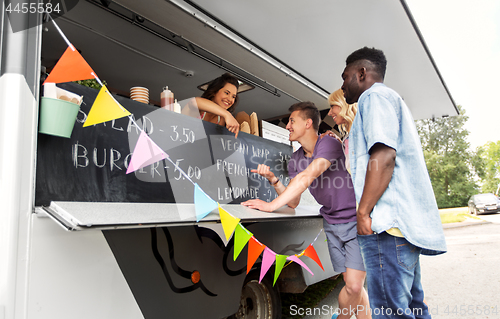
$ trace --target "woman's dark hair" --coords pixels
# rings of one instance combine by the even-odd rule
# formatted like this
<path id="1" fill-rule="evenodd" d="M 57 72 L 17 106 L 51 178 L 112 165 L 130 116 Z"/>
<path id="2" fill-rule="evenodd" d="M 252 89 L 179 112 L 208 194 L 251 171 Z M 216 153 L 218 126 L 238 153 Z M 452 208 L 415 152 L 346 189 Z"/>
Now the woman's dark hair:
<path id="1" fill-rule="evenodd" d="M 289 112 L 292 113 L 295 111 L 300 111 L 301 116 L 304 120 L 311 119 L 312 121 L 313 128 L 317 131 L 319 130 L 319 125 L 321 117 L 319 111 L 313 102 L 305 101 L 307 102 L 301 102 L 294 104 L 289 108 Z"/>
<path id="2" fill-rule="evenodd" d="M 208 99 L 213 100 L 218 91 L 224 87 L 228 83 L 229 83 L 235 86 L 238 91 L 239 86 L 239 82 L 237 78 L 232 75 L 228 73 L 225 73 L 211 82 L 204 93 L 200 97 Z M 232 106 L 228 110 L 231 114 L 237 106 L 239 99 L 237 94 Z"/>

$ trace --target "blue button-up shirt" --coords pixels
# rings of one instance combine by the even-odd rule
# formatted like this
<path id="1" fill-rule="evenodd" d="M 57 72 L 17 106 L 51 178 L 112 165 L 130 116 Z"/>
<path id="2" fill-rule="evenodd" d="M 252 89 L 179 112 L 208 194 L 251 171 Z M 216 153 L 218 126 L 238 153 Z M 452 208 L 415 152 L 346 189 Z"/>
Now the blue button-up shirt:
<path id="1" fill-rule="evenodd" d="M 422 254 L 438 254 L 446 251 L 446 244 L 437 205 L 421 148 L 421 144 L 412 115 L 401 97 L 393 90 L 381 83 L 375 83 L 372 87 L 365 91 L 358 100 L 358 112 L 353 123 L 350 134 L 350 159 L 352 176 L 357 202 L 361 200 L 370 156 L 369 151 L 377 143 L 382 143 L 396 150 L 396 161 L 392 178 L 388 186 L 371 213 L 373 232 L 380 233 L 394 227 L 398 228 L 406 239 L 414 245 L 423 248 Z M 378 163 L 370 162 L 372 167 Z"/>

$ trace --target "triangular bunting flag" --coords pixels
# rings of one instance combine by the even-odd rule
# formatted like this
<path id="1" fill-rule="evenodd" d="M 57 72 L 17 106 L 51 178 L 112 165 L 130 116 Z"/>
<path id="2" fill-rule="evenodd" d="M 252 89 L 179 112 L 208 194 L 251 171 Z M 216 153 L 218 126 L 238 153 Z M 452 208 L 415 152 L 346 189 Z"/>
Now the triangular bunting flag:
<path id="1" fill-rule="evenodd" d="M 129 116 L 131 113 L 121 106 L 111 95 L 104 84 L 100 90 L 94 102 L 86 120 L 83 127 L 85 127 L 109 121 L 127 116 Z"/>
<path id="2" fill-rule="evenodd" d="M 275 269 L 273 286 L 275 285 L 276 281 L 280 274 L 288 256 L 284 255 L 276 254 L 276 262 Z"/>
<path id="3" fill-rule="evenodd" d="M 259 282 L 260 283 L 267 272 L 275 260 L 276 253 L 275 253 L 267 247 L 264 250 L 264 251 L 262 259 L 260 275 Z"/>
<path id="4" fill-rule="evenodd" d="M 196 215 L 197 222 L 198 222 L 212 211 L 218 207 L 218 203 L 212 199 L 199 187 L 196 182 L 194 185 L 194 200 Z"/>
<path id="5" fill-rule="evenodd" d="M 253 235 L 239 223 L 236 227 L 234 233 L 234 259 L 235 261 L 249 240 Z"/>
<path id="6" fill-rule="evenodd" d="M 43 83 L 60 83 L 80 80 L 93 79 L 95 74 L 91 67 L 89 65 L 83 58 L 77 50 L 68 45 L 68 47 L 57 63 L 52 70 L 49 75 Z"/>
<path id="7" fill-rule="evenodd" d="M 142 130 L 133 152 L 126 174 L 128 174 L 135 171 L 164 159 L 169 156 Z"/>
<path id="8" fill-rule="evenodd" d="M 297 263 L 308 271 L 313 276 L 314 276 L 313 272 L 309 269 L 305 263 L 299 259 L 296 255 L 292 255 L 292 256 L 287 257 L 287 259 L 293 261 Z"/>
<path id="9" fill-rule="evenodd" d="M 221 208 L 219 204 L 219 213 L 221 221 L 222 226 L 227 240 L 229 240 L 240 220 L 239 218 L 233 216 L 226 211 L 222 208 Z"/>
<path id="10" fill-rule="evenodd" d="M 251 237 L 248 243 L 247 265 L 247 275 L 262 252 L 264 250 L 265 246 L 256 240 L 255 237 Z"/>
<path id="11" fill-rule="evenodd" d="M 314 260 L 321 268 L 324 272 L 324 269 L 320 260 L 315 249 L 314 248 L 312 244 L 308 246 L 304 252 L 304 255 Z"/>

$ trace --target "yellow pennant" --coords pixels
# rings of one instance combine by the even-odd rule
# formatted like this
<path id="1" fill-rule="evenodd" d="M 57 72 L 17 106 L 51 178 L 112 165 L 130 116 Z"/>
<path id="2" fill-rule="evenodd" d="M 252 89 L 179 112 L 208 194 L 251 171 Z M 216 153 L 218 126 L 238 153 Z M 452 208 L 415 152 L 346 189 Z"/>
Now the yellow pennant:
<path id="1" fill-rule="evenodd" d="M 124 108 L 113 98 L 111 94 L 103 84 L 94 102 L 86 120 L 83 127 L 85 127 L 109 121 L 127 116 L 129 116 L 131 113 Z"/>
<path id="2" fill-rule="evenodd" d="M 229 240 L 240 220 L 240 219 L 233 216 L 226 211 L 222 208 L 221 208 L 219 203 L 219 213 L 224 232 L 227 240 L 229 241 Z"/>

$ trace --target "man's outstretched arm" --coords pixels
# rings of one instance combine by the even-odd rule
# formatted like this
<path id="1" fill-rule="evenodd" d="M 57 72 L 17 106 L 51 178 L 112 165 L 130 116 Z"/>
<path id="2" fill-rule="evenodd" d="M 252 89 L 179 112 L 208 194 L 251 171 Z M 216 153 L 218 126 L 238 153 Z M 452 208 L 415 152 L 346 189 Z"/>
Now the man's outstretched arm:
<path id="1" fill-rule="evenodd" d="M 313 160 L 306 169 L 294 177 L 284 191 L 275 199 L 271 202 L 266 202 L 259 199 L 255 199 L 240 203 L 243 205 L 250 208 L 257 209 L 262 211 L 271 212 L 285 205 L 295 208 L 298 204 L 297 197 L 300 198 L 300 195 L 309 187 L 312 182 L 330 167 L 331 163 L 330 161 L 324 158 L 318 158 Z"/>

